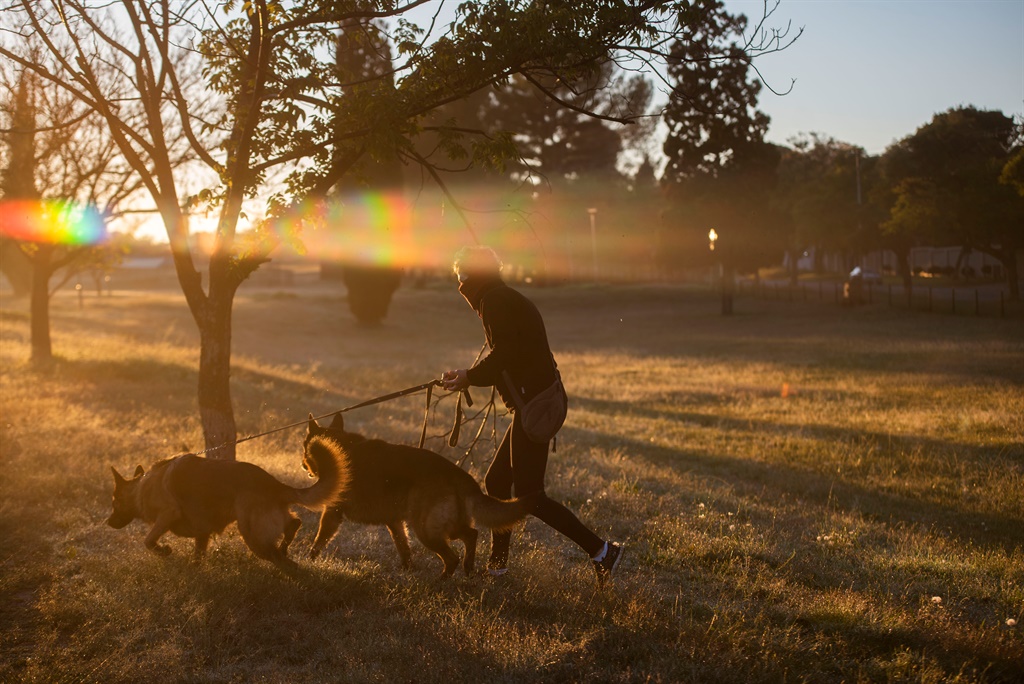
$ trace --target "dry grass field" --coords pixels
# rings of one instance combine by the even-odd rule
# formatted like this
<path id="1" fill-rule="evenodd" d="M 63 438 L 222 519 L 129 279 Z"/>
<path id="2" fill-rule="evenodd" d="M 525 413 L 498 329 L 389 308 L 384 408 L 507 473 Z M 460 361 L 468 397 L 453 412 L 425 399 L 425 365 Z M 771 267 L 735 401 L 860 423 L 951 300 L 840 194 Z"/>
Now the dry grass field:
<path id="1" fill-rule="evenodd" d="M 119 291 L 104 297 L 58 294 L 52 303 L 55 362 L 44 369 L 29 365 L 28 320 L 24 301 L 0 302 L 0 682 L 1021 682 L 1024 674 L 1024 320 L 928 315 L 868 306 L 851 312 L 829 304 L 738 300 L 733 317 L 721 317 L 715 297 L 673 286 L 578 286 L 528 290 L 543 312 L 571 399 L 570 415 L 550 462 L 547 488 L 601 534 L 626 543 L 626 557 L 612 588 L 598 592 L 589 562 L 578 549 L 533 519 L 517 531 L 511 570 L 503 579 L 439 578 L 439 563 L 414 541 L 415 569 L 403 572 L 386 530 L 345 523 L 323 559 L 306 561 L 318 514 L 307 510 L 292 553 L 303 567 L 294 579 L 250 555 L 233 526 L 215 540 L 204 564 L 189 563 L 191 541 L 167 537 L 175 552 L 166 560 L 144 551 L 142 522 L 119 531 L 107 528 L 112 464 L 124 473 L 187 448 L 202 449 L 196 406 L 197 334 L 178 291 Z M 470 363 L 483 342 L 479 322 L 452 287 L 401 288 L 384 326 L 360 328 L 348 313 L 343 291 L 321 283 L 284 288 L 244 286 L 235 304 L 233 394 L 241 434 L 260 433 L 438 377 L 442 370 Z M 414 444 L 424 419 L 423 394 L 348 413 L 347 424 L 367 434 Z M 301 429 L 288 429 L 240 444 L 237 454 L 293 484 L 308 483 L 300 469 Z M 466 450 L 444 446 L 455 408 L 452 398 L 435 396 L 430 410 L 429 445 L 457 461 Z M 490 424 L 464 466 L 480 478 L 493 445 Z M 477 389 L 472 416 L 488 395 Z M 476 423 L 461 430 L 466 444 Z"/>

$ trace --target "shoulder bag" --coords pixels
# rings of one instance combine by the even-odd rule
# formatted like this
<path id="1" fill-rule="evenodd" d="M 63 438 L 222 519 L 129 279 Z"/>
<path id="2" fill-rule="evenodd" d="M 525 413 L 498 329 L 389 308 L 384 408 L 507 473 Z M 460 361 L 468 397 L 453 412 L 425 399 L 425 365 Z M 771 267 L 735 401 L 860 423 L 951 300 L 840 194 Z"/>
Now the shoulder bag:
<path id="1" fill-rule="evenodd" d="M 567 415 L 568 399 L 559 372 L 556 368 L 554 382 L 527 402 L 507 372 L 501 372 L 510 391 L 518 413 L 520 414 L 521 424 L 528 438 L 533 442 L 546 443 L 553 439 L 563 424 Z"/>

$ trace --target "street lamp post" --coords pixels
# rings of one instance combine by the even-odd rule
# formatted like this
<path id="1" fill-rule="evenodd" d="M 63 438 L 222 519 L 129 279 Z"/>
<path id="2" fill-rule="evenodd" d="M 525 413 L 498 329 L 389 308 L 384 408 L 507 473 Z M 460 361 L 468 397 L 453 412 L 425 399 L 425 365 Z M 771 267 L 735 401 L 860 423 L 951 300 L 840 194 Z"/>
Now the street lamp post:
<path id="1" fill-rule="evenodd" d="M 732 315 L 732 283 L 727 281 L 724 261 L 719 254 L 718 263 L 722 297 L 722 315 Z M 708 233 L 709 245 L 709 250 L 714 253 L 717 241 L 720 237 L 713 227 Z"/>

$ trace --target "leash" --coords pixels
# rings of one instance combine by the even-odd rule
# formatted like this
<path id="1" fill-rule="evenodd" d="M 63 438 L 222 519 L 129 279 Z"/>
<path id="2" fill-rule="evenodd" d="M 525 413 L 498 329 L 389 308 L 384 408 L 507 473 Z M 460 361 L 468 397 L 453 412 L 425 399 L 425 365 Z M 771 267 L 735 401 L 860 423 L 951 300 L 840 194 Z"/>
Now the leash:
<path id="1" fill-rule="evenodd" d="M 381 403 L 426 390 L 428 406 L 430 401 L 432 387 L 441 386 L 441 381 L 436 379 L 428 382 L 367 400 L 314 418 L 314 420 L 321 420 L 334 415 Z M 308 424 L 309 418 L 301 421 L 256 434 L 249 435 L 234 441 L 205 449 L 195 453 L 200 455 L 234 445 L 238 445 L 247 441 L 304 425 Z M 425 436 L 426 425 L 425 421 L 420 443 L 421 447 Z M 464 391 L 468 404 L 473 405 L 468 393 Z"/>

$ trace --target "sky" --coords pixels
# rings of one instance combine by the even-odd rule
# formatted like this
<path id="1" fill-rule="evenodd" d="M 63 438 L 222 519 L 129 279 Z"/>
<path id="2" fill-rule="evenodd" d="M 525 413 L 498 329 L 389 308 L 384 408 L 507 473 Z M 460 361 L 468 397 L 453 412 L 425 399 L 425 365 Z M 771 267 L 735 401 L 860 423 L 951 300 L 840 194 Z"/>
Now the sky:
<path id="1" fill-rule="evenodd" d="M 961 105 L 997 110 L 1009 116 L 1024 116 L 1024 0 L 782 0 L 768 25 L 782 27 L 791 21 L 793 35 L 802 27 L 805 33 L 788 49 L 754 61 L 763 77 L 775 90 L 786 90 L 795 78 L 791 92 L 781 97 L 763 89 L 758 107 L 772 118 L 768 139 L 782 145 L 799 133 L 817 132 L 863 148 L 870 154 L 880 154 L 894 142 L 914 133 L 936 114 Z M 728 12 L 747 15 L 751 22 L 763 12 L 762 0 L 725 0 Z"/>

